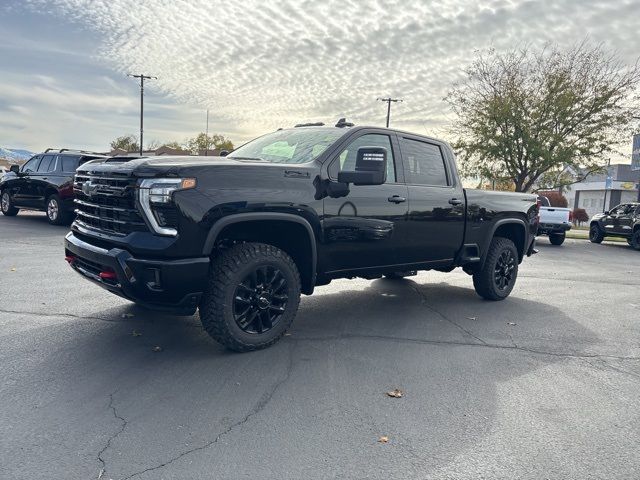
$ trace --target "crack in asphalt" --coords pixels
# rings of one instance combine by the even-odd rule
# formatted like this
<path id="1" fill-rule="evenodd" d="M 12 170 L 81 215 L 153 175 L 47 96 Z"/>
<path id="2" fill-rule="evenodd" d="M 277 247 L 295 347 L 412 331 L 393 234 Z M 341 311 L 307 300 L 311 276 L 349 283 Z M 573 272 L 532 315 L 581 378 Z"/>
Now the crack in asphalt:
<path id="1" fill-rule="evenodd" d="M 115 433 L 109 437 L 105 445 L 99 453 L 98 452 L 97 458 L 101 465 L 101 469 L 98 474 L 98 479 L 101 479 L 107 471 L 106 462 L 103 457 L 104 453 L 110 448 L 112 441 L 120 435 L 126 428 L 128 423 L 126 419 L 119 415 L 115 407 L 113 397 L 114 393 L 109 393 L 109 403 L 108 408 L 112 410 L 113 414 L 116 419 L 120 420 L 121 424 L 120 429 Z"/>
<path id="2" fill-rule="evenodd" d="M 581 279 L 575 278 L 553 277 L 547 277 L 532 275 L 523 274 L 519 274 L 518 277 L 521 278 L 528 278 L 542 280 L 562 281 L 565 282 L 567 281 L 579 283 L 586 283 L 600 284 L 604 283 L 600 280 Z M 608 282 L 603 282 L 608 285 L 627 286 L 640 286 L 640 283 L 631 283 L 611 281 L 606 281 Z"/>
<path id="3" fill-rule="evenodd" d="M 204 444 L 185 451 L 171 458 L 163 463 L 134 473 L 122 479 L 127 480 L 143 474 L 163 468 L 180 459 L 195 452 L 207 449 L 217 443 L 223 437 L 229 434 L 238 427 L 246 423 L 253 417 L 262 412 L 270 402 L 278 389 L 289 380 L 293 369 L 293 352 L 291 347 L 289 347 L 289 358 L 286 372 L 283 378 L 274 384 L 268 391 L 264 393 L 260 399 L 248 413 L 243 417 L 229 426 L 221 432 L 212 440 Z"/>
<path id="4" fill-rule="evenodd" d="M 483 344 L 487 344 L 488 343 L 468 330 L 449 318 L 429 304 L 425 295 L 414 285 L 410 285 L 410 288 L 416 292 L 419 296 L 421 300 L 422 305 L 426 306 L 430 310 L 438 315 L 446 321 L 453 325 L 468 335 L 474 338 Z"/>
<path id="5" fill-rule="evenodd" d="M 434 340 L 405 337 L 397 337 L 384 335 L 352 334 L 346 333 L 346 334 L 318 337 L 301 337 L 293 335 L 287 338 L 291 341 L 320 342 L 325 341 L 332 341 L 352 338 L 359 339 L 368 339 L 386 341 L 393 341 L 401 343 L 410 343 L 431 345 L 464 346 L 519 351 L 528 352 L 528 353 L 566 358 L 576 358 L 578 359 L 591 358 L 599 359 L 606 358 L 624 361 L 625 360 L 640 360 L 640 356 L 621 356 L 609 354 L 583 353 L 585 354 L 556 352 L 534 349 L 521 346 L 486 343 L 467 342 L 450 340 Z"/>
<path id="6" fill-rule="evenodd" d="M 599 367 L 593 363 L 587 360 L 585 361 L 595 368 L 606 369 L 612 370 L 619 373 L 633 377 L 640 380 L 640 374 L 623 369 L 612 365 L 603 359 L 601 358 L 596 358 L 600 363 L 602 367 Z"/>
<path id="7" fill-rule="evenodd" d="M 84 320 L 91 320 L 104 321 L 111 322 L 123 320 L 128 320 L 125 318 L 120 318 L 116 319 L 101 317 L 89 316 L 85 316 L 73 314 L 65 313 L 48 313 L 40 312 L 22 311 L 14 310 L 0 309 L 0 313 L 16 314 L 31 315 L 42 317 L 64 317 L 77 319 Z"/>

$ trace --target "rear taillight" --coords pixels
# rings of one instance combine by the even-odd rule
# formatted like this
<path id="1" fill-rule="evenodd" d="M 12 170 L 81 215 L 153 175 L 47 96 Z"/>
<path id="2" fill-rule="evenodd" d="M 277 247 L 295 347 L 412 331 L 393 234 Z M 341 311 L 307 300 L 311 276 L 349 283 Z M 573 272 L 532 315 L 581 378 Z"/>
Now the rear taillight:
<path id="1" fill-rule="evenodd" d="M 542 203 L 540 198 L 538 196 L 536 203 L 536 210 L 537 214 L 536 215 L 536 224 L 539 224 L 540 220 L 540 211 L 541 203 Z"/>
<path id="2" fill-rule="evenodd" d="M 569 222 L 572 222 L 573 220 L 573 212 L 571 211 L 569 211 Z"/>

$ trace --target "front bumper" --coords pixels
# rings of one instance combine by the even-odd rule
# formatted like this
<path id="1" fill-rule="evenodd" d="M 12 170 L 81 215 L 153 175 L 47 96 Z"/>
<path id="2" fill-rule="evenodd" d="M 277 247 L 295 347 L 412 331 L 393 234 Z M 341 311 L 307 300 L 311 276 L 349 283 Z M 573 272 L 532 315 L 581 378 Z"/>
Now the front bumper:
<path id="1" fill-rule="evenodd" d="M 115 294 L 150 308 L 163 310 L 186 315 L 190 315 L 195 312 L 207 279 L 209 267 L 209 257 L 202 257 L 174 260 L 153 260 L 134 258 L 128 251 L 118 248 L 105 249 L 84 241 L 71 232 L 65 238 L 65 255 L 71 267 L 86 278 Z"/>

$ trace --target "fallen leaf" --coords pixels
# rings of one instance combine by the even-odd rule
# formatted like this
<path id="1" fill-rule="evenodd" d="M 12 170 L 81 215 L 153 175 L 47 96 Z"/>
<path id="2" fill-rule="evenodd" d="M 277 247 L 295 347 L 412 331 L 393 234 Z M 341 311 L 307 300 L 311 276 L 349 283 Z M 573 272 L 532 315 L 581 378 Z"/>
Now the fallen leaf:
<path id="1" fill-rule="evenodd" d="M 101 479 L 105 472 L 105 470 L 106 469 L 102 468 L 99 473 L 98 478 L 97 476 L 98 480 L 100 480 Z"/>
<path id="2" fill-rule="evenodd" d="M 291 333 L 285 333 L 284 336 L 291 336 Z"/>
<path id="3" fill-rule="evenodd" d="M 141 333 L 136 330 L 135 330 L 132 332 L 132 336 L 137 337 L 142 335 Z"/>
<path id="4" fill-rule="evenodd" d="M 514 322 L 508 322 L 507 325 L 511 326 L 515 326 L 518 325 Z"/>
<path id="5" fill-rule="evenodd" d="M 477 317 L 467 317 L 467 319 L 475 321 L 476 319 L 477 321 Z"/>
<path id="6" fill-rule="evenodd" d="M 388 397 L 399 398 L 403 397 L 404 394 L 402 390 L 396 388 L 396 389 L 387 392 Z"/>
<path id="7" fill-rule="evenodd" d="M 382 436 L 378 438 L 378 443 L 388 443 L 389 439 L 387 436 Z"/>
<path id="8" fill-rule="evenodd" d="M 163 350 L 162 347 L 158 346 L 154 346 L 152 349 L 153 352 L 161 352 Z"/>
<path id="9" fill-rule="evenodd" d="M 121 318 L 130 318 L 134 317 L 134 315 L 130 313 L 123 313 L 121 316 Z"/>
<path id="10" fill-rule="evenodd" d="M 14 268 L 13 266 L 10 270 L 11 272 L 15 272 L 16 270 L 15 266 Z"/>

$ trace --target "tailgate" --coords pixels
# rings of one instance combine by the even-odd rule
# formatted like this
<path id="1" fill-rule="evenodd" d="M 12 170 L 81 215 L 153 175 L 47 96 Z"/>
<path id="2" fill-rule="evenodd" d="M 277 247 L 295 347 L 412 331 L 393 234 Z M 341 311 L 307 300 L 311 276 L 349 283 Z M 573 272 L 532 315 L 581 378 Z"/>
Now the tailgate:
<path id="1" fill-rule="evenodd" d="M 566 208 L 558 207 L 546 207 L 542 206 L 544 207 L 540 207 L 540 223 L 547 224 L 569 224 L 570 218 L 570 209 Z"/>

